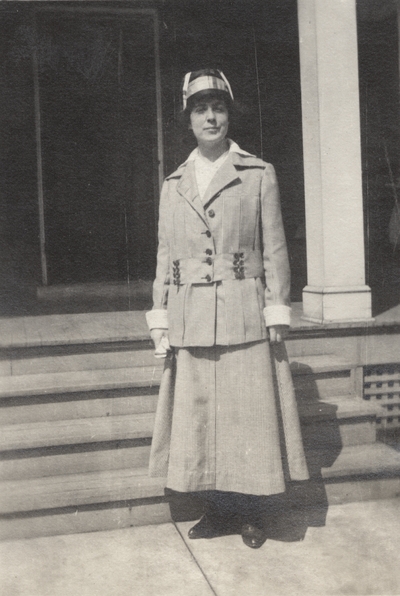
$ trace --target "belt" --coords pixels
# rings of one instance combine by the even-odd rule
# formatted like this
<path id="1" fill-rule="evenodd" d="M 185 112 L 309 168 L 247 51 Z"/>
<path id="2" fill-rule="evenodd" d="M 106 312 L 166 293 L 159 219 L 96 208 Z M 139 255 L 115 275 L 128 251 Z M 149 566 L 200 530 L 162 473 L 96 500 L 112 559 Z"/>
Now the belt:
<path id="1" fill-rule="evenodd" d="M 176 259 L 172 261 L 172 272 L 173 283 L 177 285 L 207 283 L 211 283 L 224 280 L 229 280 L 262 277 L 264 273 L 261 251 L 248 251 L 244 250 L 239 252 L 217 254 L 210 256 L 206 255 L 202 256 Z"/>

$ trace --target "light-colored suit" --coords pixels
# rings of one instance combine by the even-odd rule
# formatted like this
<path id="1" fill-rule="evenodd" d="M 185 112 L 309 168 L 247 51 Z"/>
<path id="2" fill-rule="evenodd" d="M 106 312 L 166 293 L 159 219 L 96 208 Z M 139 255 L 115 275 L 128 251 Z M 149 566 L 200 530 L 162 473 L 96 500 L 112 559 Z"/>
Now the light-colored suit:
<path id="1" fill-rule="evenodd" d="M 197 189 L 194 162 L 189 159 L 165 180 L 160 200 L 159 241 L 156 277 L 153 288 L 153 309 L 167 309 L 170 344 L 177 347 L 242 344 L 267 338 L 266 325 L 288 324 L 290 276 L 285 238 L 281 215 L 278 186 L 273 166 L 245 152 L 230 152 L 227 159 L 214 177 L 204 197 L 200 199 Z"/>
<path id="2" fill-rule="evenodd" d="M 147 314 L 150 327 L 169 327 L 170 344 L 176 348 L 167 357 L 161 384 L 151 450 L 149 471 L 151 476 L 167 476 L 167 487 L 177 491 L 218 490 L 263 495 L 276 494 L 285 490 L 282 458 L 286 459 L 291 480 L 304 480 L 308 478 L 295 396 L 286 351 L 283 343 L 270 347 L 265 326 L 288 322 L 289 302 L 289 269 L 274 167 L 238 149 L 231 152 L 212 180 L 203 199 L 199 198 L 194 161 L 190 159 L 165 180 L 160 206 L 158 264 L 154 290 L 154 310 Z"/>

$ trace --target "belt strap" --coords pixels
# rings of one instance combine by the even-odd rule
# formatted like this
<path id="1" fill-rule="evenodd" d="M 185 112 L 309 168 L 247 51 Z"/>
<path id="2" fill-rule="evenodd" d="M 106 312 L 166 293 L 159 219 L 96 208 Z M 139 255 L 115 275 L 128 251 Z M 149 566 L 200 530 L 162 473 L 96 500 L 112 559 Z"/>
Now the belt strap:
<path id="1" fill-rule="evenodd" d="M 262 277 L 264 273 L 261 251 L 246 251 L 244 250 L 233 253 L 226 253 L 211 255 L 206 254 L 194 257 L 178 259 L 173 260 L 171 276 L 175 285 L 206 283 L 211 283 L 224 280 L 229 280 Z"/>

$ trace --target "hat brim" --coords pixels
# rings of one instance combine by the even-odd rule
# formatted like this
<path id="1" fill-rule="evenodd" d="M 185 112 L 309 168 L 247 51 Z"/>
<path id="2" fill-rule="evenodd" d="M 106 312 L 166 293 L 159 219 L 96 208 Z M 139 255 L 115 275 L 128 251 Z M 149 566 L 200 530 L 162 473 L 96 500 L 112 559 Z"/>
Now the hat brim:
<path id="1" fill-rule="evenodd" d="M 187 99 L 186 110 L 191 110 L 196 103 L 200 101 L 216 99 L 224 101 L 228 106 L 232 104 L 232 100 L 230 96 L 229 92 L 223 90 L 217 89 L 204 89 L 199 91 L 192 95 Z"/>

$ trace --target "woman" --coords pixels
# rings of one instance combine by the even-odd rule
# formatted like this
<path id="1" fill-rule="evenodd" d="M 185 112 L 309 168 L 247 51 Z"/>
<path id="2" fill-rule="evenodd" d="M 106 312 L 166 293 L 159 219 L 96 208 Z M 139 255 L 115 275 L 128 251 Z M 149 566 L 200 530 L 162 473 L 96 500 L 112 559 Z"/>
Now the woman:
<path id="1" fill-rule="evenodd" d="M 167 475 L 167 488 L 183 492 L 195 492 L 204 497 L 205 509 L 203 517 L 189 532 L 189 538 L 209 538 L 240 529 L 245 544 L 256 549 L 266 540 L 266 532 L 262 511 L 269 497 L 285 492 L 285 476 L 301 481 L 308 478 L 288 363 L 282 342 L 290 325 L 289 284 L 290 275 L 276 180 L 273 167 L 243 150 L 227 137 L 234 96 L 226 77 L 218 70 L 206 69 L 186 74 L 183 87 L 183 105 L 189 128 L 194 134 L 198 146 L 175 172 L 166 178 L 161 195 L 159 221 L 159 241 L 156 277 L 153 288 L 153 309 L 146 316 L 157 354 L 172 345 L 173 354 L 167 360 L 160 391 L 150 462 L 150 475 Z"/>

